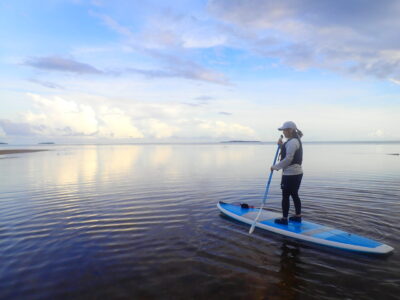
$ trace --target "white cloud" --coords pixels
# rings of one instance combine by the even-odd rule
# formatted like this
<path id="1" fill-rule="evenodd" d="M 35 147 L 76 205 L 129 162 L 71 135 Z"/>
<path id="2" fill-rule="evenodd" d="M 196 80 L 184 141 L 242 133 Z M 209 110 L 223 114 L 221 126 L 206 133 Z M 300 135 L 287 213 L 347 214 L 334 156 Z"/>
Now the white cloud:
<path id="1" fill-rule="evenodd" d="M 370 133 L 370 136 L 374 138 L 379 138 L 384 137 L 385 134 L 383 133 L 385 132 L 380 129 L 378 129 Z"/>
<path id="2" fill-rule="evenodd" d="M 303 0 L 297 1 L 240 0 L 236 1 L 222 0 L 213 0 L 208 3 L 209 12 L 230 28 L 226 31 L 232 38 L 238 40 L 242 48 L 254 51 L 268 57 L 280 59 L 283 63 L 298 68 L 318 67 L 353 74 L 359 76 L 371 75 L 379 78 L 400 77 L 400 44 L 399 39 L 395 37 L 393 28 L 398 28 L 400 24 L 398 16 L 400 12 L 400 5 L 398 1 L 386 1 L 382 3 L 374 1 L 363 2 L 361 6 L 359 1 L 315 1 Z"/>
<path id="3" fill-rule="evenodd" d="M 98 14 L 94 12 L 91 11 L 90 14 L 101 19 L 106 26 L 122 35 L 123 35 L 129 38 L 134 38 L 134 37 L 130 29 L 125 26 L 123 26 L 109 16 L 102 14 Z"/>
<path id="4" fill-rule="evenodd" d="M 316 68 L 327 69 L 356 76 L 374 76 L 380 78 L 400 78 L 400 43 L 393 29 L 400 27 L 400 4 L 396 1 L 386 1 L 382 3 L 371 1 L 359 5 L 359 1 L 321 1 L 299 0 L 278 1 L 260 0 L 209 0 L 207 5 L 195 10 L 190 10 L 186 13 L 180 13 L 171 9 L 163 9 L 148 6 L 140 18 L 140 24 L 130 25 L 128 21 L 122 26 L 118 19 L 105 14 L 91 13 L 103 20 L 104 24 L 124 38 L 123 43 L 133 51 L 143 53 L 158 61 L 163 67 L 147 70 L 132 65 L 132 69 L 149 77 L 169 77 L 174 76 L 211 82 L 226 84 L 227 80 L 223 75 L 196 61 L 196 51 L 220 47 L 241 50 L 266 57 L 277 59 L 283 64 L 291 66 L 297 69 Z"/>
<path id="5" fill-rule="evenodd" d="M 156 119 L 151 118 L 151 119 L 145 121 L 143 125 L 147 132 L 149 137 L 160 139 L 169 138 L 180 132 L 179 128 L 175 126 L 172 126 L 166 123 Z"/>
<path id="6" fill-rule="evenodd" d="M 202 33 L 197 35 L 189 34 L 185 34 L 185 36 L 183 36 L 183 46 L 186 48 L 210 48 L 222 45 L 224 45 L 227 39 L 223 36 L 219 36 L 209 37 L 206 33 Z"/>
<path id="7" fill-rule="evenodd" d="M 96 118 L 96 114 L 90 106 L 83 104 L 79 104 L 73 101 L 66 100 L 60 97 L 47 98 L 36 94 L 28 94 L 28 96 L 32 98 L 38 112 L 29 112 L 21 114 L 24 121 L 30 124 L 39 126 L 35 133 L 50 135 L 56 134 L 66 135 L 71 134 L 90 135 L 96 133 L 98 126 L 98 121 Z"/>
<path id="8" fill-rule="evenodd" d="M 130 65 L 117 72 L 123 73 L 128 72 L 141 74 L 149 78 L 175 77 L 226 85 L 230 83 L 223 73 L 214 70 L 204 66 L 196 61 L 190 50 L 194 48 L 207 48 L 225 44 L 225 37 L 221 34 L 214 35 L 210 33 L 215 31 L 212 26 L 205 22 L 201 22 L 193 17 L 188 17 L 176 15 L 168 11 L 147 20 L 140 32 L 135 32 L 127 26 L 121 25 L 118 21 L 107 15 L 93 13 L 91 14 L 103 20 L 105 25 L 123 37 L 124 48 L 127 48 L 134 52 L 143 54 L 152 59 L 159 66 L 145 69 Z"/>
<path id="9" fill-rule="evenodd" d="M 392 78 L 391 78 L 388 80 L 398 85 L 400 85 L 400 80 Z"/>
<path id="10" fill-rule="evenodd" d="M 236 100 L 214 100 L 207 105 L 193 106 L 178 102 L 158 102 L 118 101 L 96 97 L 71 96 L 47 96 L 31 94 L 29 96 L 36 109 L 21 113 L 19 118 L 11 120 L 0 119 L 0 127 L 7 137 L 40 136 L 59 138 L 78 140 L 115 139 L 137 139 L 145 141 L 170 140 L 196 140 L 217 141 L 234 139 L 272 141 L 276 140 L 279 134 L 277 128 L 285 121 L 293 119 L 304 133 L 304 140 L 308 141 L 357 140 L 399 140 L 398 123 L 399 108 L 395 105 L 375 106 L 370 108 L 354 106 L 340 106 L 321 103 L 302 101 L 298 103 L 293 102 L 283 110 L 282 106 L 278 104 L 259 103 L 259 104 Z M 230 115 L 223 115 L 219 113 L 229 108 Z"/>
<path id="11" fill-rule="evenodd" d="M 100 110 L 96 117 L 100 120 L 100 126 L 98 126 L 98 130 L 97 135 L 101 137 L 120 138 L 143 138 L 144 136 L 142 132 L 135 126 L 133 124 L 131 117 L 119 109 L 115 108 L 111 108 L 103 106 Z"/>
<path id="12" fill-rule="evenodd" d="M 89 105 L 58 97 L 47 98 L 36 94 L 29 94 L 35 104 L 37 112 L 27 112 L 22 114 L 22 121 L 29 124 L 31 128 L 35 128 L 35 133 L 40 135 L 55 136 L 89 136 L 119 138 L 142 138 L 143 134 L 133 125 L 129 116 L 119 109 L 102 106 L 96 109 Z"/>
<path id="13" fill-rule="evenodd" d="M 178 49 L 181 48 L 209 48 L 224 45 L 227 37 L 226 34 L 218 29 L 218 25 L 212 19 L 207 16 L 200 18 L 190 13 L 188 14 L 181 14 L 174 12 L 171 10 L 162 10 L 147 19 L 140 34 L 141 40 L 145 42 L 145 47 L 154 48 L 174 47 Z"/>
<path id="14" fill-rule="evenodd" d="M 196 129 L 198 130 L 198 134 L 206 136 L 211 136 L 214 138 L 219 138 L 240 139 L 253 139 L 257 137 L 256 132 L 252 128 L 236 123 L 229 123 L 222 121 L 209 121 L 199 120 Z"/>
<path id="15" fill-rule="evenodd" d="M 207 138 L 211 140 L 234 139 L 257 139 L 258 137 L 255 131 L 249 126 L 243 125 L 236 121 L 228 122 L 219 120 L 215 120 L 202 118 L 193 118 L 189 119 L 182 119 L 178 120 L 177 124 L 179 124 L 180 131 L 179 133 L 181 137 L 190 138 Z"/>
<path id="16" fill-rule="evenodd" d="M 95 101 L 77 97 L 72 98 L 56 96 L 50 97 L 34 94 L 28 94 L 34 104 L 35 110 L 21 113 L 18 121 L 0 120 L 0 128 L 2 127 L 7 135 L 32 136 L 89 138 L 130 139 L 144 139 L 148 140 L 169 139 L 196 139 L 200 138 L 208 140 L 228 139 L 253 139 L 258 135 L 252 128 L 237 121 L 222 121 L 217 118 L 227 118 L 216 112 L 207 118 L 207 111 L 213 108 L 205 107 L 194 107 L 179 103 L 162 103 L 126 102 L 117 107 L 112 101 Z"/>

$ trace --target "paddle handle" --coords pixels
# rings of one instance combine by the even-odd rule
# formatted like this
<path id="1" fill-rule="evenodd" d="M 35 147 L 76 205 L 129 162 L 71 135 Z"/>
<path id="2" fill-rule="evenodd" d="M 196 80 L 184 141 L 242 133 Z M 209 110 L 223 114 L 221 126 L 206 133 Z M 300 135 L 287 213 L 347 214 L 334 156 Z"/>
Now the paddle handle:
<path id="1" fill-rule="evenodd" d="M 267 183 L 265 192 L 264 194 L 262 203 L 265 204 L 269 190 L 270 184 L 272 179 L 273 171 L 272 169 L 270 172 L 269 178 Z M 273 165 L 277 164 L 276 163 L 280 148 L 280 144 L 279 143 L 275 154 Z"/>
<path id="2" fill-rule="evenodd" d="M 261 206 L 255 220 L 254 221 L 249 231 L 249 235 L 250 234 L 254 231 L 257 221 L 260 216 L 264 205 L 266 201 L 269 190 L 270 184 L 272 179 L 273 171 L 272 169 L 270 172 L 269 178 L 267 183 L 265 192 L 263 198 Z M 273 163 L 274 166 L 276 163 L 280 148 L 280 144 L 278 144 Z M 283 138 L 282 134 L 280 138 Z"/>

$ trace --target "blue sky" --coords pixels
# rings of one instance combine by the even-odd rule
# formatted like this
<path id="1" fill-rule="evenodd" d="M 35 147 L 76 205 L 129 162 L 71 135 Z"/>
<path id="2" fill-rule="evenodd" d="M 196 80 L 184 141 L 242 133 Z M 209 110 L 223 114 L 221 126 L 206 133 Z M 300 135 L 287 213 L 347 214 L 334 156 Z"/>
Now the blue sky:
<path id="1" fill-rule="evenodd" d="M 399 122 L 400 110 L 400 18 L 400 3 L 396 1 L 315 1 L 308 0 L 284 1 L 237 0 L 189 1 L 141 1 L 57 0 L 28 1 L 0 1 L 0 96 L 2 107 L 0 114 L 0 142 L 25 143 L 49 140 L 65 143 L 174 141 L 185 142 L 236 139 L 274 141 L 279 134 L 276 130 L 285 120 L 293 120 L 304 133 L 304 140 L 315 141 L 338 140 L 400 140 Z"/>

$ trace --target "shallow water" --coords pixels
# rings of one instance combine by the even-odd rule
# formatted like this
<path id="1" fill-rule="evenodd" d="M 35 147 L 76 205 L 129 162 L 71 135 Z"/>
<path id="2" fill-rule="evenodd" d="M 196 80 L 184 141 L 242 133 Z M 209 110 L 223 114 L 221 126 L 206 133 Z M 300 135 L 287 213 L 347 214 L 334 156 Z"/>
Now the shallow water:
<path id="1" fill-rule="evenodd" d="M 208 299 L 397 299 L 400 292 L 400 224 L 400 157 L 391 153 L 400 153 L 400 143 L 375 144 L 304 144 L 304 176 L 300 194 L 306 219 L 372 238 L 395 247 L 395 253 L 385 257 L 368 256 L 306 244 L 256 229 L 252 235 L 248 234 L 248 226 L 231 220 L 221 215 L 216 207 L 217 201 L 242 202 L 258 205 L 262 197 L 276 145 L 264 144 L 146 145 L 77 146 L 49 145 L 31 148 L 46 148 L 51 151 L 0 156 L 0 299 Z M 273 211 L 280 211 L 279 173 L 274 175 L 267 206 Z"/>

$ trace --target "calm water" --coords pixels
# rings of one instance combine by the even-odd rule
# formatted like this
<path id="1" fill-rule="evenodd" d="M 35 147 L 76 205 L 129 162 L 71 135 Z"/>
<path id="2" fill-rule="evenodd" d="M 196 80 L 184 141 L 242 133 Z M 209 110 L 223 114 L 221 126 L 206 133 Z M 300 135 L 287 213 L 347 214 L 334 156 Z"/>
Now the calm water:
<path id="1" fill-rule="evenodd" d="M 248 226 L 232 221 L 221 215 L 216 207 L 217 201 L 242 202 L 258 205 L 262 198 L 269 168 L 275 152 L 275 145 L 128 145 L 106 146 L 46 146 L 52 151 L 0 156 L 0 299 L 306 299 L 398 299 L 400 292 L 400 156 L 387 154 L 400 152 L 400 144 L 387 144 L 304 144 L 304 177 L 300 192 L 303 203 L 303 213 L 307 219 L 379 240 L 395 248 L 395 253 L 386 257 L 376 257 L 312 246 L 256 229 L 253 235 L 248 235 Z M 279 173 L 273 177 L 268 206 L 271 210 L 280 211 Z"/>

